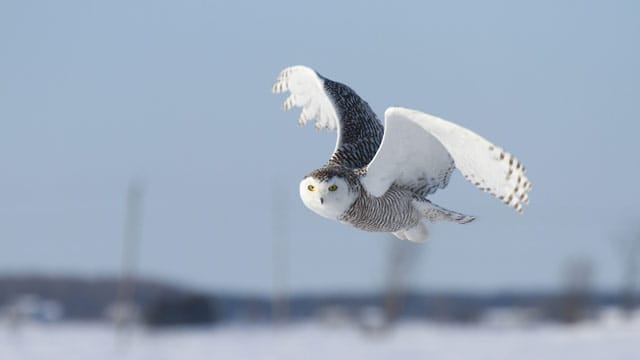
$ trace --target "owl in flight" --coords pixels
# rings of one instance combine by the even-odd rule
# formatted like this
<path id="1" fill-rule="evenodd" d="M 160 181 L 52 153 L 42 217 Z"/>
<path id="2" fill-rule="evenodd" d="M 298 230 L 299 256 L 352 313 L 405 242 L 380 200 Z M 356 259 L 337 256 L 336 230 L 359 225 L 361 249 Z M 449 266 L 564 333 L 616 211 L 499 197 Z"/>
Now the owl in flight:
<path id="1" fill-rule="evenodd" d="M 282 103 L 285 111 L 295 106 L 303 108 L 298 123 L 302 125 L 314 119 L 316 128 L 337 129 L 337 142 L 332 155 L 324 165 L 305 176 L 299 187 L 300 197 L 306 206 L 319 215 L 345 223 L 366 231 L 389 232 L 399 238 L 417 242 L 425 241 L 428 234 L 425 221 L 451 221 L 463 224 L 473 221 L 475 217 L 446 209 L 429 201 L 427 196 L 447 186 L 454 168 L 458 168 L 465 178 L 481 190 L 489 193 L 521 213 L 528 200 L 528 193 L 532 187 L 525 174 L 525 168 L 515 157 L 470 130 L 434 116 L 414 110 L 398 107 L 389 107 L 385 112 L 385 128 L 368 104 L 347 86 L 324 77 L 310 68 L 303 66 L 294 66 L 282 70 L 271 90 L 276 93 L 290 91 L 290 96 Z"/>

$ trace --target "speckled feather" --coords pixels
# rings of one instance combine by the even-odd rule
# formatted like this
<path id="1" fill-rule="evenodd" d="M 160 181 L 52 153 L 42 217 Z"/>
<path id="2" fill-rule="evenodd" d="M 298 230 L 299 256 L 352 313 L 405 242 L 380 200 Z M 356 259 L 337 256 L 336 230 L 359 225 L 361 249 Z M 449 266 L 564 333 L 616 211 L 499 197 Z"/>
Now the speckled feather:
<path id="1" fill-rule="evenodd" d="M 352 169 L 364 167 L 368 165 L 375 155 L 383 138 L 384 130 L 382 125 L 368 104 L 346 85 L 323 78 L 325 91 L 335 106 L 339 121 L 340 121 L 338 147 L 331 156 L 329 163 L 339 164 Z"/>

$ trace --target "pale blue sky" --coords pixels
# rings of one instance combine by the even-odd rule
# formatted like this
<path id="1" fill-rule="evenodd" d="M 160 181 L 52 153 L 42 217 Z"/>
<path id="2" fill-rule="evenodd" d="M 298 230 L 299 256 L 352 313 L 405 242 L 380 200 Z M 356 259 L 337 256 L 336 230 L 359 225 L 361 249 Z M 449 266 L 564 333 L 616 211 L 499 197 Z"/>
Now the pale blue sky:
<path id="1" fill-rule="evenodd" d="M 456 174 L 448 189 L 433 197 L 441 205 L 480 217 L 471 225 L 436 224 L 431 227 L 432 239 L 414 249 L 422 254 L 410 281 L 418 289 L 465 289 L 486 291 L 558 287 L 563 264 L 574 258 L 590 258 L 596 262 L 595 284 L 602 289 L 618 286 L 621 274 L 613 243 L 639 226 L 640 145 L 636 136 L 640 128 L 640 5 L 633 1 L 542 1 L 516 5 L 512 2 L 425 2 L 405 3 L 324 1 L 305 6 L 301 1 L 264 2 L 150 1 L 5 1 L 0 4 L 0 272 L 67 273 L 93 275 L 118 273 L 126 190 L 131 178 L 141 179 L 147 184 L 140 266 L 142 274 L 206 288 L 267 293 L 271 290 L 272 189 L 279 184 L 289 215 L 291 289 L 299 291 L 376 290 L 383 284 L 389 239 L 320 218 L 304 208 L 297 195 L 300 177 L 324 162 L 333 148 L 335 134 L 296 127 L 297 112 L 281 112 L 282 97 L 270 93 L 271 85 L 281 68 L 296 64 L 310 65 L 329 78 L 349 84 L 380 114 L 392 104 L 426 111 L 465 125 L 514 153 L 527 167 L 534 189 L 523 217 L 466 183 Z"/>

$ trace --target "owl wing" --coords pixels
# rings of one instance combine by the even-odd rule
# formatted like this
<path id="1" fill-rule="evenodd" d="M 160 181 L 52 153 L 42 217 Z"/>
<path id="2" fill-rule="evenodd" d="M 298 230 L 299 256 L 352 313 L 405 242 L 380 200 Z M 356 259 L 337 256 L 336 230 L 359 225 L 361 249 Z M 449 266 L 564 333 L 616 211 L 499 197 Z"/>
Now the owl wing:
<path id="1" fill-rule="evenodd" d="M 522 213 L 522 205 L 528 203 L 528 193 L 533 187 L 525 175 L 525 167 L 510 154 L 482 137 L 467 129 L 437 117 L 413 110 L 391 106 L 385 113 L 385 134 L 380 148 L 361 179 L 364 187 L 375 196 L 382 196 L 393 183 L 417 190 L 421 195 L 429 194 L 446 186 L 453 168 L 457 167 L 467 180 L 483 191 L 490 193 Z"/>
<path id="2" fill-rule="evenodd" d="M 285 69 L 281 72 L 272 88 L 273 93 L 289 91 L 290 95 L 282 105 L 283 109 L 287 110 L 295 106 L 303 108 L 297 124 L 303 125 L 314 119 L 316 128 L 321 129 L 325 128 L 331 130 L 337 129 L 337 140 L 335 148 L 329 162 L 340 164 L 349 168 L 360 168 L 366 166 L 374 157 L 381 143 L 384 131 L 382 125 L 366 102 L 347 86 L 323 77 L 312 69 L 304 66 L 293 66 Z"/>

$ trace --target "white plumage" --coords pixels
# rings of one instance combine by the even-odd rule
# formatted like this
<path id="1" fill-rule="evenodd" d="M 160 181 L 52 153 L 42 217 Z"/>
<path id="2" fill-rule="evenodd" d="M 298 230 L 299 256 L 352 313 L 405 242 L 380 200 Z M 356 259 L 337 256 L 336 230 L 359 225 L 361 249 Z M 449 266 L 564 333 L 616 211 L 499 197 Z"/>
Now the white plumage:
<path id="1" fill-rule="evenodd" d="M 330 99 L 326 96 L 324 88 L 324 82 L 322 78 L 318 77 L 315 71 L 305 66 L 295 66 L 284 69 L 281 73 L 272 88 L 273 92 L 278 93 L 290 90 L 290 94 L 281 107 L 286 111 L 295 106 L 302 107 L 302 111 L 298 120 L 299 125 L 304 125 L 310 120 L 315 120 L 315 125 L 317 129 L 326 128 L 330 130 L 336 129 L 338 125 L 338 116 L 334 107 Z"/>
<path id="2" fill-rule="evenodd" d="M 411 186 L 416 183 L 427 182 L 429 186 L 446 187 L 453 166 L 459 169 L 466 179 L 480 189 L 497 197 L 520 212 L 524 211 L 521 205 L 528 203 L 528 195 L 531 185 L 526 176 L 524 167 L 511 155 L 482 137 L 467 129 L 437 117 L 417 111 L 398 107 L 390 107 L 385 112 L 385 132 L 380 149 L 368 167 L 367 175 L 362 180 L 363 185 L 373 196 L 380 196 L 394 183 Z"/>
<path id="3" fill-rule="evenodd" d="M 301 197 L 306 206 L 320 215 L 342 221 L 365 230 L 391 232 L 399 238 L 420 241 L 426 238 L 427 231 L 422 220 L 436 221 L 444 220 L 466 223 L 473 221 L 474 217 L 448 210 L 431 203 L 426 197 L 439 189 L 447 187 L 453 168 L 458 168 L 467 180 L 483 191 L 490 193 L 521 213 L 532 185 L 525 175 L 524 166 L 510 154 L 472 131 L 437 117 L 414 110 L 391 106 L 385 112 L 385 125 L 384 129 L 366 102 L 347 86 L 327 79 L 306 66 L 292 66 L 282 71 L 273 87 L 275 93 L 289 91 L 290 95 L 283 104 L 285 111 L 295 106 L 302 108 L 299 125 L 314 120 L 316 128 L 337 129 L 338 133 L 336 146 L 330 159 L 326 164 L 307 175 L 300 186 Z"/>

